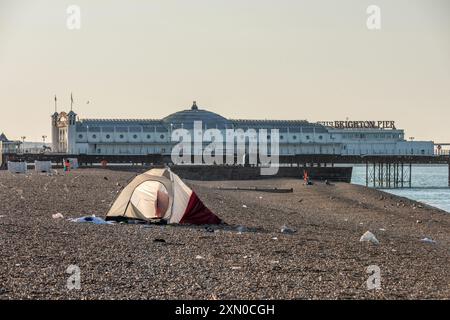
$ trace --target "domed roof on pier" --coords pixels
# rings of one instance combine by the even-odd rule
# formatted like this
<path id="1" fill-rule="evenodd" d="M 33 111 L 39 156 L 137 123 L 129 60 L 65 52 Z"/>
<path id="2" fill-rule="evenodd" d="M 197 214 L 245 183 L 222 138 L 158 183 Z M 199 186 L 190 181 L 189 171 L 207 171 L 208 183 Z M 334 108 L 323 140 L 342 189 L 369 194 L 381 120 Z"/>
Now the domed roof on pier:
<path id="1" fill-rule="evenodd" d="M 201 121 L 204 129 L 205 125 L 209 128 L 216 128 L 220 129 L 227 128 L 231 128 L 231 124 L 229 120 L 220 115 L 210 111 L 199 109 L 195 101 L 194 100 L 192 107 L 188 109 L 173 113 L 163 119 L 164 123 L 169 126 L 172 125 L 173 128 L 182 128 L 191 129 L 194 125 L 194 121 Z"/>

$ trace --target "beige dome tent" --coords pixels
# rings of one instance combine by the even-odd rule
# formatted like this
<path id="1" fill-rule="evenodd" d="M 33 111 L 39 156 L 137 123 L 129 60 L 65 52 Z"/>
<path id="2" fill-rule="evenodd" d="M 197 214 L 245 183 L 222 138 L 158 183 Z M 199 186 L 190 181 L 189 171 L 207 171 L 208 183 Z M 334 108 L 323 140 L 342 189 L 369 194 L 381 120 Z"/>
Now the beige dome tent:
<path id="1" fill-rule="evenodd" d="M 156 219 L 162 219 L 169 223 L 206 224 L 218 224 L 222 221 L 206 207 L 192 190 L 175 174 L 168 169 L 153 169 L 138 176 L 132 180 L 130 184 L 125 187 L 110 209 L 105 220 L 114 220 L 119 221 L 133 219 L 148 221 Z"/>

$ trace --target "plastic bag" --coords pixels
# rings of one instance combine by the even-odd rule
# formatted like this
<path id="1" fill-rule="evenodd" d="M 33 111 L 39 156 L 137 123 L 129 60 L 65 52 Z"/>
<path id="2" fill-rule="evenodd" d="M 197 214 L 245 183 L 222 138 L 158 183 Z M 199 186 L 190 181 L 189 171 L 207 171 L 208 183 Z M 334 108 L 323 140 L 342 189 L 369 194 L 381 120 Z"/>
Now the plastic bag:
<path id="1" fill-rule="evenodd" d="M 364 233 L 362 237 L 361 235 L 360 241 L 363 242 L 370 242 L 374 244 L 378 245 L 379 243 L 378 239 L 376 238 L 374 234 L 369 231 L 368 231 Z"/>

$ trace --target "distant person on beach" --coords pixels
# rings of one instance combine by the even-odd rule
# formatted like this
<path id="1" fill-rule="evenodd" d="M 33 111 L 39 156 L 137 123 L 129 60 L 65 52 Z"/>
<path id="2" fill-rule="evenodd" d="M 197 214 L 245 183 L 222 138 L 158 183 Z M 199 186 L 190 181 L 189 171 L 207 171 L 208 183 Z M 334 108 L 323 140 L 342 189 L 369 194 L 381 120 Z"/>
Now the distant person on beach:
<path id="1" fill-rule="evenodd" d="M 64 172 L 70 172 L 70 162 L 69 160 L 65 160 L 64 165 Z"/>
<path id="2" fill-rule="evenodd" d="M 309 176 L 307 171 L 305 169 L 303 172 L 304 177 L 304 181 L 305 185 L 312 185 L 312 183 L 309 179 Z"/>

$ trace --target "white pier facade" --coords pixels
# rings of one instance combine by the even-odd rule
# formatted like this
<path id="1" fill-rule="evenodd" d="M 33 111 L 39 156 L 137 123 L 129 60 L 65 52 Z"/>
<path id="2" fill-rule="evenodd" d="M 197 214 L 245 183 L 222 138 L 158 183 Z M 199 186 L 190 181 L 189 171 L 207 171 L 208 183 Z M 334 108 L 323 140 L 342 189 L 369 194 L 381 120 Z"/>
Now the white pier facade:
<path id="1" fill-rule="evenodd" d="M 279 129 L 279 147 L 280 155 L 322 154 L 343 155 L 425 155 L 430 156 L 434 154 L 434 143 L 430 141 L 409 141 L 405 140 L 404 130 L 395 128 L 393 124 L 389 126 L 343 125 L 333 125 L 333 123 L 313 123 L 303 120 L 262 120 L 228 119 L 218 114 L 205 110 L 199 109 L 195 102 L 191 108 L 174 113 L 162 119 L 79 119 L 75 112 L 55 112 L 52 116 L 52 137 L 53 151 L 59 153 L 97 155 L 129 155 L 170 154 L 173 146 L 178 142 L 171 142 L 171 133 L 176 129 L 181 128 L 192 131 L 194 127 L 194 121 L 201 121 L 204 129 L 219 129 L 225 134 L 225 129 L 241 129 L 245 131 L 249 129 Z"/>

